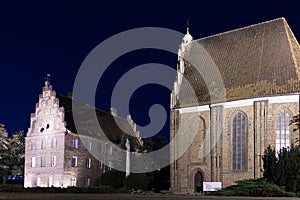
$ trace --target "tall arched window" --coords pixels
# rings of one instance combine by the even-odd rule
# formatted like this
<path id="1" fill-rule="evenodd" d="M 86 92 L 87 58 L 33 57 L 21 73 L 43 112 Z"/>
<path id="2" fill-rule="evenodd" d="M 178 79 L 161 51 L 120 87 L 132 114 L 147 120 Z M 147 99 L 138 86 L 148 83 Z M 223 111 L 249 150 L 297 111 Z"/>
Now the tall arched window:
<path id="1" fill-rule="evenodd" d="M 281 150 L 279 149 L 290 147 L 290 124 L 289 126 L 290 120 L 290 115 L 284 110 L 280 110 L 278 114 L 277 112 L 276 119 L 276 152 L 278 152 Z"/>
<path id="2" fill-rule="evenodd" d="M 242 112 L 238 112 L 234 117 L 233 119 L 232 138 L 232 168 L 234 171 L 245 170 L 247 169 L 247 117 Z"/>

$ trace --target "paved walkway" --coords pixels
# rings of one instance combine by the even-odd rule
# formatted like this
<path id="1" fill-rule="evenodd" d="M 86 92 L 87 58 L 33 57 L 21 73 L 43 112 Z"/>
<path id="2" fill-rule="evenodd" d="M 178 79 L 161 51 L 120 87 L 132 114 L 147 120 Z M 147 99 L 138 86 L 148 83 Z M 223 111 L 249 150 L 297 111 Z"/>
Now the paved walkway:
<path id="1" fill-rule="evenodd" d="M 38 194 L 18 193 L 0 193 L 0 200 L 5 199 L 13 199 L 38 200 L 54 200 L 58 199 L 67 200 L 90 200 L 94 199 L 109 200 L 153 200 L 157 199 L 168 200 L 192 200 L 196 199 L 205 200 L 219 200 L 223 199 L 228 200 L 234 199 L 235 200 L 245 199 L 262 200 L 300 200 L 300 198 L 280 198 L 268 197 L 270 198 L 264 197 L 226 197 L 203 196 L 198 196 L 176 195 L 162 195 L 158 194 L 148 195 L 140 195 L 118 194 Z"/>

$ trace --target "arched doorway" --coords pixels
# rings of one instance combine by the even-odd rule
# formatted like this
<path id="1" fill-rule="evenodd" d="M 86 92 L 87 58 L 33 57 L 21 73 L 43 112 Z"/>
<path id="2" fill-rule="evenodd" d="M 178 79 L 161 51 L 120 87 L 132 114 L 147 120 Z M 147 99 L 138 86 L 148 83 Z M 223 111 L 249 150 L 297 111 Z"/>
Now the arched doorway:
<path id="1" fill-rule="evenodd" d="M 199 171 L 195 174 L 194 179 L 194 192 L 197 193 L 203 192 L 203 176 L 201 172 Z"/>

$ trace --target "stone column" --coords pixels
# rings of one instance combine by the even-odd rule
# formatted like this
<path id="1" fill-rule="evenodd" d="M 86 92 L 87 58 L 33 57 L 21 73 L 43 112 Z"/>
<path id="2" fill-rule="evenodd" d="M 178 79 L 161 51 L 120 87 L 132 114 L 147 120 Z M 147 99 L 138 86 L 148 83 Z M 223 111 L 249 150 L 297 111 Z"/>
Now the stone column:
<path id="1" fill-rule="evenodd" d="M 128 139 L 126 139 L 126 145 L 125 143 L 126 151 L 126 177 L 130 175 L 130 143 Z"/>

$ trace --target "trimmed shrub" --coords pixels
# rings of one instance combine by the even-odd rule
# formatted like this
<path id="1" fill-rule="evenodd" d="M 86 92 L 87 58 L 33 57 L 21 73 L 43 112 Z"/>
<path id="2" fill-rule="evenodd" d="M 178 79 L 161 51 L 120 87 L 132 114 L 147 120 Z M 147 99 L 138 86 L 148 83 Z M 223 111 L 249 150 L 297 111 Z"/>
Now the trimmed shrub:
<path id="1" fill-rule="evenodd" d="M 11 192 L 18 193 L 16 192 L 25 193 L 23 192 L 30 193 L 114 193 L 115 191 L 111 186 L 107 186 L 89 187 L 77 187 L 59 188 L 55 187 L 45 188 L 41 187 L 27 188 L 23 188 L 23 186 L 13 185 L 0 185 L 0 192 Z"/>
<path id="2" fill-rule="evenodd" d="M 136 190 L 140 189 L 143 190 L 147 190 L 149 181 L 148 177 L 144 174 L 133 174 L 135 173 L 131 174 L 127 177 L 125 178 L 124 183 L 125 187 L 130 190 L 132 189 Z"/>
<path id="3" fill-rule="evenodd" d="M 99 181 L 99 185 L 104 185 L 113 187 L 114 189 L 118 189 L 123 187 L 125 185 L 123 184 L 125 177 L 125 172 L 123 172 L 115 170 L 112 170 L 105 173 L 100 177 Z"/>
<path id="4" fill-rule="evenodd" d="M 273 197 L 279 197 L 296 196 L 296 194 L 294 193 L 286 192 L 283 187 L 281 187 L 272 183 L 268 182 L 264 179 L 250 179 L 246 180 L 241 180 L 236 182 L 237 184 L 220 190 L 209 194 L 215 195 L 226 196 L 254 196 Z"/>
<path id="5" fill-rule="evenodd" d="M 124 187 L 116 190 L 115 189 L 115 193 L 121 193 L 126 194 L 124 193 L 129 193 L 129 189 L 128 189 Z"/>
<path id="6" fill-rule="evenodd" d="M 26 190 L 22 187 L 24 186 L 19 185 L 15 185 L 3 184 L 5 185 L 0 185 L 0 192 L 23 192 Z"/>
<path id="7" fill-rule="evenodd" d="M 110 186 L 98 186 L 96 187 L 73 187 L 63 188 L 62 187 L 61 192 L 66 193 L 114 193 L 114 189 Z"/>

